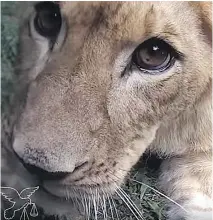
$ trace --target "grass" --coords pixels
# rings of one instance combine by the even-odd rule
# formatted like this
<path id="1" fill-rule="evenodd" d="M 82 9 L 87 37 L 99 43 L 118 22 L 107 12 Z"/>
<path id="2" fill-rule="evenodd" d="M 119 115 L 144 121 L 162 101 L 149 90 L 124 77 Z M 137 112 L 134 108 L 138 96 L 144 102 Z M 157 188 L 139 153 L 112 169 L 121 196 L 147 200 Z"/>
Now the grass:
<path id="1" fill-rule="evenodd" d="M 153 220 L 165 220 L 164 212 L 165 202 L 165 198 L 157 192 L 156 188 L 157 182 L 158 170 L 156 169 L 159 165 L 158 163 L 156 168 L 156 161 L 158 162 L 157 158 L 152 157 L 151 163 L 146 161 L 146 157 L 144 157 L 136 166 L 131 172 L 127 179 L 127 182 L 122 187 L 124 191 L 130 198 L 140 211 L 141 217 L 138 215 L 135 216 L 128 207 L 118 195 L 113 197 L 117 211 L 117 215 L 113 212 L 113 216 L 116 220 L 118 215 L 120 220 L 134 220 L 138 219 Z M 107 213 L 108 214 L 107 219 L 113 219 L 112 216 L 110 206 L 108 206 Z M 101 213 L 98 219 L 104 219 L 104 215 Z M 93 216 L 91 220 L 95 219 Z M 155 167 L 152 167 L 154 163 Z M 148 163 L 143 162 L 145 161 Z M 136 211 L 133 212 L 136 213 Z"/>
<path id="2" fill-rule="evenodd" d="M 157 178 L 158 172 L 155 170 L 150 168 L 143 163 L 139 162 L 138 166 L 134 169 L 132 171 L 129 179 L 123 188 L 124 188 L 125 192 L 129 195 L 132 200 L 137 206 L 142 213 L 143 219 L 148 220 L 164 220 L 165 218 L 164 214 L 163 213 L 165 205 L 165 199 L 158 193 L 154 190 L 149 187 L 156 188 L 157 182 Z M 119 207 L 119 211 L 123 210 L 122 217 L 123 220 L 136 219 L 128 209 L 128 213 L 126 208 L 122 209 L 122 207 Z M 140 184 L 143 183 L 145 184 Z"/>
<path id="3" fill-rule="evenodd" d="M 147 185 L 156 188 L 157 181 L 157 171 L 151 166 L 157 162 L 153 160 L 150 164 L 151 168 L 150 169 L 149 163 L 139 162 L 137 166 L 133 169 L 126 183 L 123 188 L 127 195 L 129 195 L 131 199 L 141 212 L 143 219 L 148 220 L 163 220 L 166 218 L 163 214 L 165 199 L 155 191 L 146 186 Z M 14 3 L 8 2 L 1 2 L 2 16 L 2 34 L 1 38 L 2 42 L 2 73 L 1 77 L 2 83 L 2 106 L 3 111 L 7 110 L 6 103 L 10 102 L 10 96 L 12 96 L 13 79 L 14 75 L 12 67 L 15 61 L 16 49 L 17 39 L 18 41 L 17 34 L 18 29 L 17 26 L 18 22 L 16 16 L 17 10 L 20 5 L 18 2 Z M 134 215 L 130 210 L 118 196 L 115 196 L 114 199 L 120 220 L 130 220 L 137 219 Z M 110 207 L 108 207 L 108 219 L 112 218 L 112 215 L 110 218 Z M 145 185 L 138 183 L 140 182 L 145 183 Z M 53 218 L 48 218 L 45 220 L 49 220 Z M 103 216 L 99 218 L 103 220 Z M 11 24 L 11 19 L 14 21 Z M 115 216 L 115 212 L 113 215 Z"/>

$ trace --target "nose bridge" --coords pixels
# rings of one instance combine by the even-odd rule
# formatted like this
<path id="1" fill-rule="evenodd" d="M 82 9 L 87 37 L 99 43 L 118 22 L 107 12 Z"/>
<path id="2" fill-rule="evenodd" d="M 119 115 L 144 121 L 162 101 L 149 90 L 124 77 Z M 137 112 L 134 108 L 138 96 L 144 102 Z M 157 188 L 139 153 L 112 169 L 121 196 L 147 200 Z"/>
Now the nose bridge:
<path id="1" fill-rule="evenodd" d="M 22 157 L 25 154 L 28 147 L 38 152 L 42 152 L 46 159 L 37 160 L 36 157 L 31 157 L 31 153 L 26 157 L 31 159 L 34 164 L 42 168 L 48 168 L 51 172 L 72 170 L 76 162 L 80 161 L 84 161 L 90 151 L 96 143 L 91 136 L 90 132 L 98 129 L 103 123 L 104 116 L 101 107 L 103 104 L 103 99 L 100 99 L 101 91 L 99 86 L 97 86 L 98 78 L 87 77 L 88 72 L 84 68 L 85 63 L 80 62 L 73 69 L 75 72 L 78 68 L 78 74 L 71 75 L 69 79 L 65 78 L 60 78 L 64 76 L 60 72 L 61 67 L 52 70 L 51 74 L 44 74 L 39 78 L 30 86 L 26 105 L 20 124 L 19 129 L 15 134 L 14 150 Z"/>
<path id="2" fill-rule="evenodd" d="M 58 63 L 56 68 L 53 68 L 56 81 L 60 81 L 62 86 L 62 81 L 67 87 L 66 95 L 62 101 L 70 103 L 70 108 L 75 107 L 80 110 L 82 105 L 88 109 L 98 105 L 100 101 L 106 98 L 106 92 L 110 84 L 111 78 L 111 71 L 110 67 L 111 63 L 111 58 L 110 54 L 111 46 L 104 43 L 103 36 L 98 36 L 96 31 L 91 31 L 89 35 L 85 41 L 81 44 L 81 48 L 78 48 L 78 50 L 74 49 L 75 53 L 77 51 L 79 52 L 72 54 L 72 50 L 67 52 L 67 47 L 72 48 L 72 41 L 65 44 L 65 49 L 61 52 Z M 81 106 L 77 105 L 81 102 Z"/>
<path id="3" fill-rule="evenodd" d="M 72 57 L 72 48 L 68 58 L 67 47 L 71 47 L 70 43 L 65 44 L 66 49 L 61 51 L 54 60 L 48 64 L 43 71 L 31 85 L 28 94 L 28 105 L 32 112 L 34 112 L 42 120 L 38 120 L 42 123 L 45 121 L 42 116 L 54 120 L 54 117 L 62 120 L 62 118 L 69 116 L 70 120 L 74 114 L 79 120 L 85 121 L 85 117 L 94 112 L 100 107 L 106 99 L 106 94 L 110 81 L 110 74 L 107 53 L 109 49 L 103 44 L 97 36 L 96 39 L 92 39 L 93 35 L 84 42 L 84 43 L 81 49 L 78 50 L 79 54 Z"/>
<path id="4" fill-rule="evenodd" d="M 97 131 L 108 119 L 106 108 L 107 91 L 110 85 L 111 78 L 110 65 L 110 52 L 112 45 L 109 43 L 105 43 L 103 34 L 99 35 L 97 31 L 91 31 L 86 39 L 76 47 L 73 43 L 70 38 L 67 39 L 60 52 L 54 56 L 52 60 L 38 76 L 29 88 L 27 101 L 23 116 L 20 122 L 20 129 L 16 132 L 19 137 L 18 143 L 16 147 L 19 148 L 21 143 L 24 147 L 27 143 L 33 149 L 39 149 L 46 152 L 48 159 L 51 154 L 57 154 L 58 148 L 65 149 L 66 153 L 60 152 L 60 156 L 53 160 L 63 161 L 66 156 L 71 155 L 79 155 L 80 161 L 96 143 L 91 136 L 91 131 Z"/>
<path id="5" fill-rule="evenodd" d="M 106 99 L 106 89 L 108 85 L 107 77 L 109 77 L 106 67 L 102 69 L 96 59 L 97 55 L 95 55 L 95 59 L 91 59 L 91 55 L 95 53 L 95 49 L 89 52 L 88 50 L 91 46 L 88 41 L 78 57 L 76 62 L 64 62 L 63 57 L 63 52 L 58 58 L 57 62 L 51 62 L 29 87 L 28 96 L 23 116 L 20 123 L 21 133 L 25 133 L 26 138 L 29 134 L 29 139 L 26 141 L 32 141 L 32 139 L 36 139 L 36 135 L 39 135 L 40 141 L 45 140 L 44 143 L 40 143 L 40 147 L 45 148 L 49 147 L 48 144 L 48 138 L 52 145 L 58 137 L 58 142 L 63 142 L 63 144 L 61 145 L 69 143 L 73 146 L 83 142 L 83 138 L 77 137 L 77 133 L 85 133 L 85 140 L 88 133 L 88 127 L 95 130 L 97 128 L 101 125 L 104 117 L 103 106 Z M 69 142 L 72 138 L 72 144 Z"/>

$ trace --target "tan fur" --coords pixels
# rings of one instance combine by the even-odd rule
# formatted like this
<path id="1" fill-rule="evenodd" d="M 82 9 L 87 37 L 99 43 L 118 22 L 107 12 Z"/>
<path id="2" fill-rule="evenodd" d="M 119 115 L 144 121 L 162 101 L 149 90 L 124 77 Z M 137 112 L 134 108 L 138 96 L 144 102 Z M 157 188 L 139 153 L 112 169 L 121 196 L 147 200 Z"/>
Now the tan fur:
<path id="1" fill-rule="evenodd" d="M 13 147 L 17 154 L 27 162 L 52 172 L 62 171 L 71 173 L 68 177 L 58 182 L 44 182 L 44 187 L 53 194 L 64 197 L 66 193 L 63 189 L 63 184 L 67 185 L 72 193 L 72 187 L 90 194 L 90 187 L 112 193 L 124 180 L 127 173 L 138 160 L 145 150 L 154 151 L 169 157 L 162 164 L 162 174 L 159 181 L 160 188 L 164 190 L 170 197 L 186 208 L 190 212 L 185 212 L 172 203 L 167 217 L 172 220 L 184 218 L 188 219 L 211 219 L 212 208 L 211 193 L 212 160 L 211 137 L 212 128 L 211 113 L 212 71 L 211 48 L 209 40 L 211 24 L 211 3 L 165 2 L 64 2 L 61 6 L 66 22 L 66 36 L 64 41 L 59 42 L 58 48 L 44 53 L 48 61 L 44 64 L 36 63 L 37 67 L 43 71 L 36 71 L 35 62 L 39 56 L 34 53 L 34 59 L 31 52 L 26 53 L 27 47 L 34 48 L 38 54 L 42 53 L 37 43 L 33 40 L 34 34 L 22 36 L 22 55 L 21 62 L 23 66 L 30 66 L 30 75 L 26 75 L 28 71 L 22 69 L 25 81 L 29 86 L 26 103 L 15 126 Z M 135 48 L 145 40 L 157 36 L 168 41 L 184 55 L 183 61 L 177 61 L 173 67 L 165 73 L 157 76 L 149 76 L 138 72 L 128 73 L 121 77 L 122 72 Z M 204 198 L 207 202 L 205 207 L 201 207 L 195 202 L 197 197 Z M 88 162 L 80 171 L 72 173 L 74 168 L 84 162 Z"/>

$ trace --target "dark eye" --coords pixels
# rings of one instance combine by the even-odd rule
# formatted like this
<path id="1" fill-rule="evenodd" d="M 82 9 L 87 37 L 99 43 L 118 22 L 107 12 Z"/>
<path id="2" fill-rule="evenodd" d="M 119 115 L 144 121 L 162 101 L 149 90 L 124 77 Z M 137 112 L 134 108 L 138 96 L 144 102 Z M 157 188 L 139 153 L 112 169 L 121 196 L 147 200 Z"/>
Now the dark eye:
<path id="1" fill-rule="evenodd" d="M 36 14 L 34 21 L 35 28 L 38 33 L 43 36 L 48 38 L 52 38 L 57 36 L 61 28 L 62 20 L 59 5 L 53 2 L 42 2 L 40 3 L 39 3 L 35 6 Z"/>
<path id="2" fill-rule="evenodd" d="M 132 62 L 141 70 L 146 70 L 150 72 L 151 74 L 151 71 L 161 71 L 161 72 L 167 69 L 172 65 L 174 64 L 175 59 L 175 50 L 168 44 L 164 41 L 160 39 L 156 38 L 152 38 L 142 43 L 134 52 L 132 58 Z"/>

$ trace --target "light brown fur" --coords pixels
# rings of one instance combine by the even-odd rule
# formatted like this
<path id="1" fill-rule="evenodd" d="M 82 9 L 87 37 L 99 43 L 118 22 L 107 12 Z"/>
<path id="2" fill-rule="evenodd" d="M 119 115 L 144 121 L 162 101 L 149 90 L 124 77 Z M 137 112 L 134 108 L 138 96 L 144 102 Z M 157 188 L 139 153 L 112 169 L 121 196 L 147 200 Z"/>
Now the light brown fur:
<path id="1" fill-rule="evenodd" d="M 167 217 L 173 220 L 183 218 L 188 219 L 211 219 L 212 208 L 211 195 L 212 158 L 211 139 L 212 126 L 211 115 L 211 96 L 212 68 L 210 35 L 209 31 L 211 27 L 211 3 L 163 2 L 64 2 L 61 7 L 67 23 L 66 36 L 64 42 L 58 43 L 60 48 L 46 54 L 48 61 L 41 67 L 42 71 L 36 71 L 34 67 L 41 50 L 33 40 L 33 36 L 23 35 L 22 40 L 23 45 L 21 62 L 23 66 L 31 66 L 30 71 L 22 69 L 25 81 L 29 86 L 26 102 L 18 121 L 15 125 L 13 146 L 17 154 L 27 162 L 38 166 L 51 172 L 62 171 L 71 173 L 68 177 L 58 182 L 44 183 L 44 187 L 57 196 L 65 196 L 63 189 L 63 184 L 74 187 L 90 194 L 89 187 L 105 190 L 111 194 L 123 181 L 127 173 L 143 153 L 147 150 L 168 156 L 161 166 L 162 172 L 159 182 L 160 187 L 173 199 L 186 208 L 189 212 L 183 211 L 172 203 Z M 157 36 L 168 41 L 184 55 L 183 61 L 179 61 L 165 74 L 154 76 L 127 73 L 121 78 L 121 73 L 134 49 L 145 40 Z M 201 207 L 194 200 L 199 195 L 205 197 L 206 207 Z M 25 49 L 33 46 L 38 51 L 38 55 L 31 59 L 32 54 Z M 72 173 L 74 167 L 87 162 L 80 172 Z"/>

